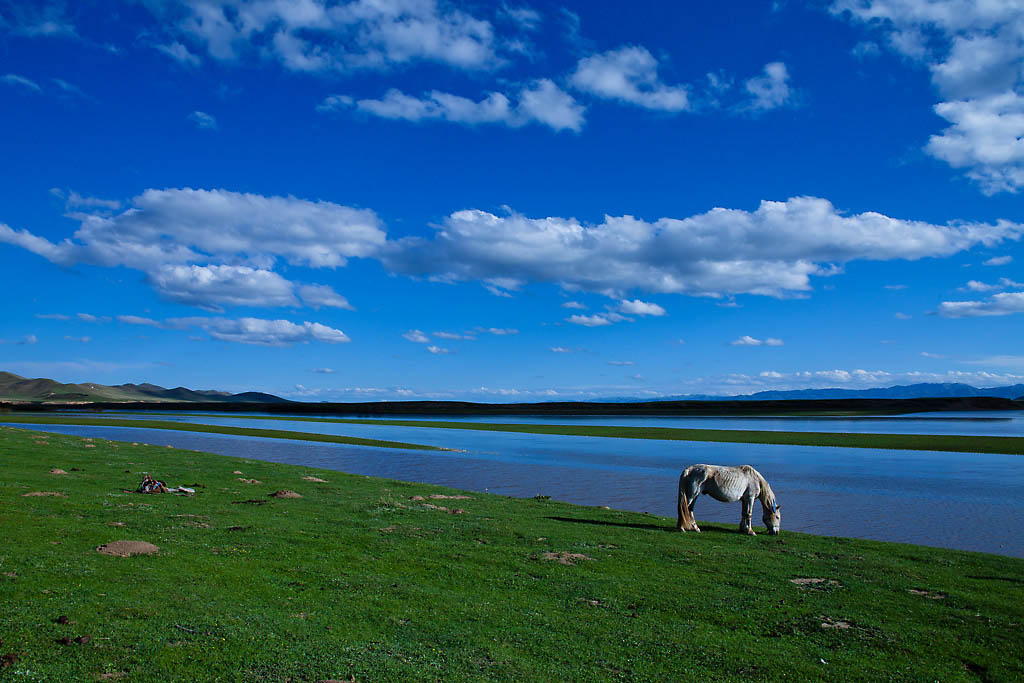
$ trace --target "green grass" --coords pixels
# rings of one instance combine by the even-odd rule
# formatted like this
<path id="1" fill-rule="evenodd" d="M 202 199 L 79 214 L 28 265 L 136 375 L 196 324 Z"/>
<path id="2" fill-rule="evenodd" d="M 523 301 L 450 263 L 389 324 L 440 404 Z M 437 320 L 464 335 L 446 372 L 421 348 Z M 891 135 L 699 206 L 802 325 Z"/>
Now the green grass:
<path id="1" fill-rule="evenodd" d="M 443 450 L 436 447 L 419 444 L 336 435 L 299 432 L 287 430 L 274 430 L 188 423 L 169 421 L 80 417 L 59 417 L 28 415 L 0 415 L 0 422 L 14 423 L 120 427 L 209 433 L 268 438 L 323 442 L 384 448 L 392 448 L 422 450 Z"/>
<path id="2" fill-rule="evenodd" d="M 747 443 L 813 446 L 1007 454 L 1024 455 L 1024 437 L 950 435 L 849 433 L 692 429 L 681 428 L 584 425 L 513 424 L 443 421 L 354 419 L 302 417 L 211 415 L 190 415 L 196 417 L 234 418 L 252 420 L 281 420 L 301 422 L 321 422 L 402 427 L 435 428 L 559 435 L 662 440 Z M 92 424 L 91 418 L 50 418 L 76 420 L 64 424 Z M 19 417 L 9 421 L 30 422 L 34 420 Z M 8 421 L 4 416 L 0 421 Z"/>
<path id="3" fill-rule="evenodd" d="M 704 533 L 675 534 L 672 519 L 537 499 L 515 499 L 472 492 L 467 500 L 412 500 L 412 495 L 457 494 L 450 489 L 179 450 L 4 428 L 0 430 L 0 654 L 19 653 L 21 659 L 0 672 L 2 680 L 79 681 L 124 671 L 132 681 L 313 681 L 330 678 L 363 681 L 501 680 L 505 681 L 745 679 L 776 680 L 1020 680 L 1024 675 L 1023 560 L 990 555 L 793 533 L 747 537 L 726 526 L 703 523 Z M 173 484 L 197 485 L 196 497 L 129 494 L 146 470 Z M 148 541 L 161 547 L 157 555 L 120 558 L 96 554 L 95 547 L 119 539 Z M 546 552 L 580 553 L 591 558 L 569 567 L 542 559 Z M 266 496 L 276 489 L 295 489 L 301 499 L 279 500 Z M 87 644 L 61 645 L 58 638 L 90 635 Z M 791 579 L 825 578 L 817 587 L 800 587 Z M 59 491 L 65 497 L 23 497 L 30 491 Z M 461 515 L 428 508 L 425 503 L 466 510 Z"/>

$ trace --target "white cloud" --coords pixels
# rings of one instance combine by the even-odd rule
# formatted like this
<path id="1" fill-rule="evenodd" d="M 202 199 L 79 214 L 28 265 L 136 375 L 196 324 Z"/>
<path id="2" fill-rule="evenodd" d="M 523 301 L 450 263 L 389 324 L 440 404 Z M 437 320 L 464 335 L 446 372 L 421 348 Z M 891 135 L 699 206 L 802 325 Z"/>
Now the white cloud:
<path id="1" fill-rule="evenodd" d="M 461 69 L 488 69 L 502 64 L 491 23 L 445 3 L 428 0 L 357 0 L 341 3 L 324 0 L 254 0 L 220 0 L 216 2 L 197 0 L 189 2 L 150 3 L 149 7 L 156 13 L 173 41 L 159 49 L 183 63 L 193 63 L 194 52 L 206 52 L 212 59 L 232 63 L 248 58 L 261 58 L 276 61 L 288 70 L 308 72 L 377 68 L 423 60 L 437 62 Z"/>
<path id="2" fill-rule="evenodd" d="M 30 345 L 35 344 L 39 341 L 35 334 L 29 334 L 24 337 L 24 339 L 22 343 Z"/>
<path id="3" fill-rule="evenodd" d="M 954 318 L 971 317 L 1001 316 L 1024 312 L 1024 292 L 1002 292 L 991 296 L 981 301 L 952 301 L 942 302 L 938 308 L 938 313 L 944 317 Z"/>
<path id="4" fill-rule="evenodd" d="M 440 347 L 435 345 L 431 345 L 427 347 L 427 351 L 432 354 L 446 354 L 450 353 L 450 349 Z"/>
<path id="5" fill-rule="evenodd" d="M 666 310 L 658 304 L 644 302 L 638 299 L 631 300 L 633 301 L 624 300 L 619 303 L 617 310 L 628 315 L 649 316 L 647 315 L 658 317 L 666 315 Z"/>
<path id="6" fill-rule="evenodd" d="M 577 349 L 573 349 L 565 347 L 556 346 L 554 347 L 550 347 L 550 351 L 556 353 L 573 353 L 577 351 Z"/>
<path id="7" fill-rule="evenodd" d="M 70 316 L 63 314 L 35 314 L 35 317 L 41 319 L 47 319 L 65 321 L 70 320 Z"/>
<path id="8" fill-rule="evenodd" d="M 590 315 L 591 316 L 581 315 L 573 315 L 566 319 L 566 321 L 572 324 L 585 326 L 588 327 L 594 327 L 611 325 L 612 321 L 605 316 L 600 314 Z"/>
<path id="9" fill-rule="evenodd" d="M 83 343 L 88 343 L 92 341 L 92 338 L 88 336 L 78 337 L 74 337 L 69 335 L 65 335 L 64 338 L 65 340 L 78 342 Z"/>
<path id="10" fill-rule="evenodd" d="M 790 103 L 792 94 L 789 85 L 789 76 L 786 65 L 781 62 L 774 62 L 764 65 L 764 75 L 748 79 L 744 85 L 745 90 L 752 98 L 748 105 L 751 110 L 765 111 L 782 107 Z"/>
<path id="11" fill-rule="evenodd" d="M 313 368 L 312 371 L 317 374 L 332 374 L 336 371 L 331 368 L 322 367 L 320 368 Z"/>
<path id="12" fill-rule="evenodd" d="M 1024 5 L 1012 0 L 974 2 L 962 0 L 836 0 L 832 8 L 834 13 L 849 16 L 881 32 L 892 49 L 929 67 L 934 84 L 944 100 L 935 106 L 935 111 L 952 124 L 939 134 L 931 136 L 926 148 L 929 153 L 956 168 L 963 168 L 987 195 L 1003 191 L 1017 192 L 1024 184 L 1024 12 Z"/>
<path id="13" fill-rule="evenodd" d="M 215 117 L 209 114 L 197 110 L 188 115 L 187 119 L 194 124 L 200 129 L 211 130 L 218 130 L 219 126 Z"/>
<path id="14" fill-rule="evenodd" d="M 1009 255 L 1003 255 L 1005 256 L 994 257 L 984 261 L 982 265 L 987 266 L 1000 266 L 1009 264 L 1013 261 L 1013 257 Z"/>
<path id="15" fill-rule="evenodd" d="M 650 223 L 632 216 L 606 217 L 600 224 L 586 225 L 573 218 L 531 218 L 515 213 L 501 216 L 478 210 L 462 210 L 447 216 L 436 229 L 435 239 L 407 238 L 391 243 L 383 254 L 383 263 L 393 271 L 413 275 L 434 275 L 450 281 L 504 278 L 519 285 L 526 282 L 550 282 L 620 298 L 629 290 L 717 297 L 745 293 L 782 297 L 811 290 L 810 277 L 840 273 L 839 265 L 854 260 L 889 260 L 947 256 L 980 245 L 991 246 L 1007 240 L 1018 240 L 1024 232 L 1024 225 L 1003 221 L 991 225 L 961 222 L 942 225 L 891 218 L 878 213 L 843 214 L 824 198 L 800 197 L 783 202 L 763 201 L 754 212 L 719 208 L 683 219 L 664 218 Z"/>
<path id="16" fill-rule="evenodd" d="M 894 318 L 901 320 L 907 320 L 912 318 L 912 316 L 911 315 L 900 312 L 896 312 L 895 314 L 894 312 Z"/>
<path id="17" fill-rule="evenodd" d="M 569 81 L 576 89 L 602 98 L 613 99 L 650 109 L 674 112 L 683 111 L 690 108 L 686 86 L 670 86 L 663 83 L 658 76 L 658 62 L 644 47 L 626 47 L 581 58 Z"/>
<path id="18" fill-rule="evenodd" d="M 213 311 L 221 311 L 221 305 L 270 307 L 299 305 L 291 283 L 275 272 L 243 266 L 230 266 L 164 265 L 150 274 L 149 283 L 163 297 L 169 300 Z"/>
<path id="19" fill-rule="evenodd" d="M 776 338 L 767 338 L 763 340 L 752 337 L 748 335 L 744 335 L 729 343 L 730 345 L 737 346 L 783 346 L 783 341 Z"/>
<path id="20" fill-rule="evenodd" d="M 884 285 L 884 288 L 890 290 L 894 290 L 896 291 L 906 289 L 907 286 L 902 284 L 891 284 L 889 285 Z"/>
<path id="21" fill-rule="evenodd" d="M 437 331 L 432 334 L 437 338 L 449 340 L 462 340 L 473 341 L 477 338 L 470 334 L 464 334 L 441 331 Z M 425 340 L 429 342 L 429 339 Z"/>
<path id="22" fill-rule="evenodd" d="M 303 285 L 298 287 L 298 294 L 305 305 L 315 309 L 322 307 L 331 307 L 354 311 L 355 309 L 344 296 L 340 295 L 332 287 L 325 285 Z"/>
<path id="23" fill-rule="evenodd" d="M 430 338 L 420 330 L 416 329 L 405 332 L 402 336 L 409 341 L 416 343 L 430 343 Z"/>
<path id="24" fill-rule="evenodd" d="M 975 280 L 971 280 L 967 282 L 963 290 L 977 292 L 983 292 L 1008 289 L 1024 288 L 1024 283 L 1019 283 L 1003 276 L 996 284 L 990 284 Z"/>
<path id="25" fill-rule="evenodd" d="M 9 73 L 3 76 L 0 76 L 0 82 L 10 85 L 22 87 L 35 92 L 41 92 L 42 90 L 40 86 L 35 82 L 25 77 Z"/>
<path id="26" fill-rule="evenodd" d="M 932 353 L 932 352 L 923 351 L 919 354 L 923 357 L 933 359 L 946 359 L 947 356 L 939 354 Z"/>
<path id="27" fill-rule="evenodd" d="M 177 40 L 165 45 L 156 45 L 155 49 L 169 56 L 181 64 L 187 66 L 197 66 L 201 61 L 199 57 L 194 54 L 183 44 Z"/>
<path id="28" fill-rule="evenodd" d="M 279 347 L 314 341 L 329 343 L 345 343 L 351 340 L 340 330 L 309 321 L 298 324 L 285 320 L 274 320 L 246 317 L 240 319 L 189 317 L 168 319 L 164 324 L 171 329 L 183 329 L 194 327 L 202 329 L 214 339 L 245 344 Z"/>
<path id="29" fill-rule="evenodd" d="M 439 120 L 473 125 L 498 123 L 516 128 L 531 123 L 546 125 L 557 131 L 568 129 L 577 132 L 582 128 L 584 108 L 550 80 L 542 79 L 520 89 L 517 96 L 519 101 L 514 105 L 507 95 L 496 92 L 489 92 L 483 100 L 475 101 L 461 96 L 434 90 L 420 97 L 410 96 L 392 87 L 381 99 L 361 99 L 356 101 L 350 97 L 335 95 L 328 97 L 316 108 L 320 111 L 331 111 L 351 106 L 359 110 L 379 117 L 412 121 Z"/>
<path id="30" fill-rule="evenodd" d="M 608 361 L 608 365 L 619 366 L 635 366 L 635 362 L 631 361 Z"/>
<path id="31" fill-rule="evenodd" d="M 24 230 L 16 231 L 0 223 L 0 241 L 20 246 L 64 267 L 78 263 L 110 267 L 121 265 L 145 272 L 151 285 L 165 298 L 210 309 L 223 305 L 297 305 L 292 283 L 270 270 L 279 262 L 316 268 L 345 266 L 348 258 L 376 256 L 387 238 L 375 213 L 323 201 L 314 202 L 290 197 L 272 197 L 219 190 L 185 189 L 148 190 L 133 199 L 128 209 L 116 214 L 70 212 L 81 224 L 72 237 L 55 243 Z M 85 207 L 116 208 L 110 200 L 94 200 L 71 193 L 67 201 Z M 326 290 L 305 290 L 313 301 L 326 306 Z"/>
<path id="32" fill-rule="evenodd" d="M 159 327 L 163 326 L 160 322 L 153 319 L 132 315 L 117 315 L 117 321 L 127 324 L 140 325 L 146 326 Z"/>
<path id="33" fill-rule="evenodd" d="M 569 301 L 562 304 L 561 303 L 561 307 L 569 309 L 584 310 L 588 307 L 583 304 L 576 301 Z"/>
<path id="34" fill-rule="evenodd" d="M 478 331 L 488 333 L 494 335 L 501 336 L 518 335 L 518 330 L 514 328 L 492 328 L 476 328 Z"/>
<path id="35" fill-rule="evenodd" d="M 96 316 L 92 314 L 86 313 L 78 313 L 76 317 L 81 320 L 86 322 L 95 323 L 107 323 L 111 321 L 111 318 L 106 316 Z"/>

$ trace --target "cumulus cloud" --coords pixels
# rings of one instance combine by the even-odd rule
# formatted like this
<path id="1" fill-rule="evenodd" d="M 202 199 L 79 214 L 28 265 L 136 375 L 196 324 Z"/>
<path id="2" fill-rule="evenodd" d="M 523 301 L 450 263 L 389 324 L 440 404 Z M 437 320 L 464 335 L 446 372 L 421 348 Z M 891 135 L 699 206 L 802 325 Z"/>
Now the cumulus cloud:
<path id="1" fill-rule="evenodd" d="M 449 349 L 441 347 L 435 345 L 431 345 L 427 347 L 427 351 L 432 354 L 446 354 L 451 353 Z"/>
<path id="2" fill-rule="evenodd" d="M 437 276 L 450 281 L 467 280 L 494 281 L 497 277 L 511 283 L 550 282 L 620 298 L 629 290 L 719 297 L 743 293 L 785 297 L 811 290 L 810 277 L 836 275 L 843 263 L 856 260 L 889 260 L 947 256 L 980 245 L 990 246 L 1022 237 L 1024 225 L 1001 220 L 994 224 L 958 222 L 942 225 L 893 218 L 877 213 L 843 214 L 825 199 L 798 196 L 785 202 L 763 201 L 755 211 L 718 208 L 683 219 L 665 218 L 650 222 L 630 216 L 606 216 L 601 223 L 588 225 L 573 218 L 531 218 L 512 212 L 504 216 L 473 209 L 454 212 L 438 225 L 433 239 L 405 238 L 391 243 L 381 256 L 386 266 L 397 273 Z M 609 320 L 607 315 L 572 317 L 569 322 L 586 325 L 585 320 Z"/>
<path id="3" fill-rule="evenodd" d="M 264 346 L 280 347 L 315 341 L 334 344 L 349 342 L 350 338 L 340 330 L 315 322 L 292 323 L 286 320 L 274 320 L 246 317 L 237 319 L 223 318 L 186 317 L 168 319 L 164 324 L 171 329 L 183 329 L 194 327 L 204 330 L 211 338 L 231 342 Z"/>
<path id="4" fill-rule="evenodd" d="M 763 340 L 746 335 L 744 335 L 730 342 L 730 345 L 735 346 L 783 346 L 783 341 L 776 338 L 767 338 Z"/>
<path id="5" fill-rule="evenodd" d="M 749 108 L 756 111 L 765 111 L 782 107 L 790 103 L 792 94 L 789 84 L 789 75 L 786 65 L 781 62 L 773 62 L 765 65 L 763 75 L 748 79 L 744 84 L 744 88 L 751 98 L 748 104 Z"/>
<path id="6" fill-rule="evenodd" d="M 228 266 L 166 265 L 160 267 L 149 275 L 149 282 L 160 295 L 168 300 L 218 312 L 222 310 L 221 305 L 238 306 L 295 306 L 299 304 L 293 292 L 293 285 L 275 272 L 243 266 Z"/>
<path id="7" fill-rule="evenodd" d="M 1000 266 L 1009 264 L 1013 261 L 1013 257 L 1009 255 L 1005 255 L 1003 256 L 995 257 L 985 260 L 982 265 L 987 266 Z"/>
<path id="8" fill-rule="evenodd" d="M 293 284 L 271 270 L 279 262 L 316 268 L 345 266 L 348 258 L 376 256 L 387 240 L 379 219 L 372 211 L 347 207 L 329 202 L 238 193 L 222 190 L 185 189 L 148 190 L 133 199 L 126 210 L 110 215 L 108 209 L 118 208 L 108 200 L 93 200 L 70 193 L 66 200 L 82 208 L 104 209 L 92 212 L 72 211 L 69 215 L 81 223 L 74 236 L 55 243 L 25 230 L 16 231 L 0 223 L 0 242 L 18 245 L 62 266 L 84 263 L 106 267 L 123 266 L 146 272 L 148 281 L 164 298 L 213 310 L 225 305 L 297 306 Z M 300 287 L 300 296 L 317 305 L 344 307 L 343 298 L 322 286 Z"/>
<path id="9" fill-rule="evenodd" d="M 576 301 L 569 301 L 562 304 L 561 303 L 561 307 L 569 309 L 584 310 L 587 308 L 584 304 Z"/>
<path id="10" fill-rule="evenodd" d="M 969 280 L 962 289 L 967 291 L 980 292 L 994 291 L 998 290 L 1007 289 L 1024 288 L 1024 283 L 1019 283 L 1009 278 L 1003 277 L 996 283 L 990 284 L 975 280 Z"/>
<path id="11" fill-rule="evenodd" d="M 573 315 L 566 319 L 566 321 L 572 324 L 585 326 L 588 327 L 595 327 L 611 325 L 612 321 L 605 316 L 600 314 L 590 315 L 591 316 L 581 315 Z"/>
<path id="12" fill-rule="evenodd" d="M 464 340 L 471 341 L 476 340 L 476 337 L 471 334 L 465 334 L 442 331 L 437 331 L 432 334 L 437 338 L 449 340 Z"/>
<path id="13" fill-rule="evenodd" d="M 298 294 L 305 305 L 315 309 L 322 307 L 326 307 L 339 308 L 354 311 L 355 309 L 344 296 L 340 295 L 332 287 L 325 285 L 303 285 L 298 288 Z"/>
<path id="14" fill-rule="evenodd" d="M 570 77 L 570 82 L 576 89 L 601 98 L 612 99 L 650 109 L 676 112 L 690 109 L 687 87 L 681 85 L 669 86 L 662 82 L 658 74 L 658 62 L 645 47 L 625 47 L 589 56 L 579 60 L 575 71 Z"/>
<path id="15" fill-rule="evenodd" d="M 187 119 L 200 129 L 211 130 L 217 130 L 219 126 L 215 117 L 209 114 L 197 110 L 188 115 Z"/>
<path id="16" fill-rule="evenodd" d="M 534 123 L 545 125 L 557 131 L 563 130 L 580 131 L 584 121 L 584 107 L 576 102 L 574 98 L 547 79 L 540 79 L 520 89 L 515 103 L 505 94 L 491 91 L 481 100 L 477 101 L 461 96 L 434 90 L 419 97 L 408 95 L 393 87 L 380 99 L 355 99 L 347 96 L 331 95 L 317 106 L 318 111 L 332 111 L 352 107 L 362 112 L 389 119 L 402 119 L 410 121 L 439 120 L 472 125 L 481 124 L 499 124 L 516 127 Z"/>
<path id="17" fill-rule="evenodd" d="M 620 312 L 628 315 L 647 316 L 653 316 L 658 317 L 666 315 L 666 309 L 657 304 L 640 301 L 638 298 L 631 301 L 625 300 L 620 302 L 617 308 Z"/>
<path id="18" fill-rule="evenodd" d="M 926 147 L 929 153 L 956 168 L 963 168 L 987 195 L 1003 191 L 1017 192 L 1024 184 L 1024 17 L 1024 5 L 1018 2 L 966 2 L 961 0 L 835 0 L 832 12 L 850 17 L 880 32 L 891 49 L 929 66 L 934 84 L 943 100 L 934 107 L 936 112 L 951 124 L 940 133 L 931 136 Z"/>
<path id="19" fill-rule="evenodd" d="M 180 62 L 193 65 L 202 53 L 215 60 L 234 64 L 244 59 L 269 59 L 292 71 L 307 72 L 342 71 L 366 68 L 378 69 L 416 61 L 431 61 L 462 69 L 487 69 L 502 65 L 492 24 L 451 5 L 433 0 L 356 0 L 341 3 L 318 0 L 289 1 L 285 0 L 220 0 L 216 2 L 203 1 L 148 3 L 166 29 L 169 42 L 158 49 Z"/>
<path id="20" fill-rule="evenodd" d="M 424 333 L 417 329 L 406 331 L 402 336 L 407 340 L 416 343 L 430 343 L 429 337 Z"/>
<path id="21" fill-rule="evenodd" d="M 952 318 L 1000 316 L 1024 312 L 1024 292 L 1003 292 L 990 296 L 983 300 L 967 301 L 952 301 L 942 302 L 938 308 L 938 313 L 944 317 Z"/>

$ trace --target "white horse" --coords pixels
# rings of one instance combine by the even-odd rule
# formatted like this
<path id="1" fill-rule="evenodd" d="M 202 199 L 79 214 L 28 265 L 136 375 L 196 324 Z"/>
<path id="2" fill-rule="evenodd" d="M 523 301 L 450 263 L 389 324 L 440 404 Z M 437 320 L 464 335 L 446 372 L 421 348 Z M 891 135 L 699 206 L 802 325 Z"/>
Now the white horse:
<path id="1" fill-rule="evenodd" d="M 780 506 L 776 504 L 774 493 L 765 478 L 751 466 L 745 465 L 737 467 L 696 464 L 685 469 L 680 476 L 678 494 L 678 518 L 677 527 L 679 531 L 700 531 L 693 515 L 693 509 L 698 495 L 704 493 L 721 502 L 742 501 L 742 511 L 740 531 L 749 535 L 756 535 L 750 526 L 754 499 L 760 500 L 763 511 L 762 520 L 770 535 L 778 535 L 781 521 Z"/>

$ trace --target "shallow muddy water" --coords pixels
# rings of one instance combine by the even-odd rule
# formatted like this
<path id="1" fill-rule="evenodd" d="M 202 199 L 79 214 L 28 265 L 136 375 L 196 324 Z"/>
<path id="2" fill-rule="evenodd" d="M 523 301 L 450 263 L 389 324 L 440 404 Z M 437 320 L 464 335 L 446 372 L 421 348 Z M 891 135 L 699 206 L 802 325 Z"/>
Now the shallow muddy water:
<path id="1" fill-rule="evenodd" d="M 205 423 L 329 433 L 412 442 L 461 449 L 456 452 L 425 452 L 133 428 L 13 425 L 32 429 L 155 444 L 411 481 L 419 481 L 519 497 L 541 495 L 585 505 L 601 505 L 674 517 L 678 475 L 686 465 L 701 462 L 729 465 L 752 464 L 770 481 L 783 508 L 783 529 L 826 535 L 859 537 L 988 552 L 1024 557 L 1024 509 L 1018 503 L 1024 491 L 1024 460 L 1021 456 L 748 444 L 681 442 L 562 436 L 224 418 L 177 418 Z M 740 504 L 724 504 L 702 497 L 695 507 L 697 519 L 738 524 Z M 760 506 L 756 503 L 755 524 L 760 522 Z"/>

